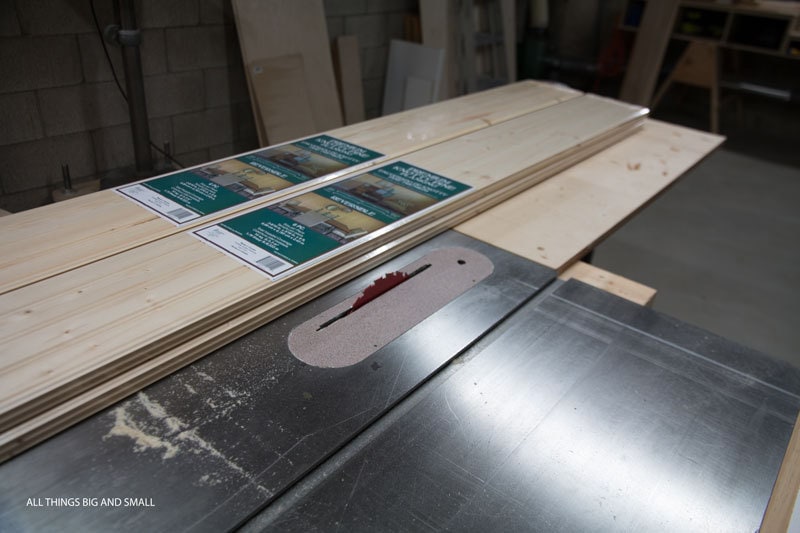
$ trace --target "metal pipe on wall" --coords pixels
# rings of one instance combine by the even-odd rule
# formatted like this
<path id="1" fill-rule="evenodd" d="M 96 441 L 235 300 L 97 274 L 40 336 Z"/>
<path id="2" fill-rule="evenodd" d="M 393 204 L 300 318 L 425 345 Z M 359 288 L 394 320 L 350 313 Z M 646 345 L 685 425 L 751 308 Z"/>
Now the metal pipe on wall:
<path id="1" fill-rule="evenodd" d="M 151 142 L 149 128 L 139 46 L 141 42 L 141 33 L 136 24 L 134 5 L 133 0 L 118 0 L 120 28 L 118 35 L 118 41 L 122 49 L 122 57 L 126 83 L 128 105 L 130 117 L 137 174 L 143 175 L 151 173 L 153 169 L 153 162 L 150 146 Z"/>

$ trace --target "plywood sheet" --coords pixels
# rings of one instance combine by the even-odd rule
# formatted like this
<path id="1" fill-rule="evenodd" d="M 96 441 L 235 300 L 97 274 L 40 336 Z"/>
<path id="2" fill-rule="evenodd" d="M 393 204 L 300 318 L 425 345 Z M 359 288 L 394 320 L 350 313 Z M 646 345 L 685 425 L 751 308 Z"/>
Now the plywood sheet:
<path id="1" fill-rule="evenodd" d="M 113 192 L 108 190 L 4 217 L 0 222 L 0 294 L 176 233 L 195 224 L 184 225 L 180 228 Z M 392 156 L 399 156 L 457 136 L 475 131 L 578 96 L 578 91 L 527 81 L 425 107 L 329 131 L 328 135 Z M 270 198 L 278 198 L 316 184 L 310 181 L 296 189 L 280 191 Z"/>
<path id="2" fill-rule="evenodd" d="M 253 65 L 256 61 L 298 55 L 302 56 L 313 121 L 317 132 L 339 127 L 343 124 L 334 75 L 322 0 L 232 0 L 233 7 L 243 60 L 246 66 Z M 271 144 L 277 142 L 267 136 L 266 143 Z M 259 109 L 259 114 L 263 114 L 263 110 Z"/>
<path id="3" fill-rule="evenodd" d="M 275 144 L 310 135 L 318 131 L 314 121 L 303 59 L 301 54 L 295 54 L 254 61 L 248 65 L 248 71 L 254 97 L 257 101 L 257 106 L 262 126 L 270 142 Z"/>
<path id="4" fill-rule="evenodd" d="M 457 230 L 465 234 L 561 271 L 588 252 L 607 235 L 633 215 L 723 141 L 723 137 L 648 119 L 642 132 L 583 162 L 562 173 L 557 180 L 550 180 L 459 226 Z"/>
<path id="5" fill-rule="evenodd" d="M 357 35 L 345 35 L 336 37 L 334 51 L 334 65 L 336 72 L 339 92 L 345 123 L 352 124 L 360 122 L 365 119 L 364 101 L 359 46 Z"/>
<path id="6" fill-rule="evenodd" d="M 671 36 L 672 30 L 679 6 L 679 0 L 661 0 L 647 2 L 641 24 L 638 31 L 621 89 L 619 98 L 624 101 L 645 106 L 649 106 L 654 91 L 664 55 Z"/>
<path id="7" fill-rule="evenodd" d="M 185 234 L 175 235 L 0 296 L 0 336 L 3 355 L 0 371 L 0 427 L 4 432 L 102 383 L 239 316 L 260 305 L 279 301 L 282 295 L 348 262 L 390 246 L 395 240 L 416 231 L 440 231 L 455 221 L 449 217 L 470 215 L 546 177 L 624 135 L 641 117 L 641 110 L 596 97 L 584 96 L 405 156 L 404 161 L 473 186 L 473 190 L 453 202 L 442 205 L 424 217 L 415 218 L 349 248 L 315 266 L 278 281 L 271 281 Z"/>

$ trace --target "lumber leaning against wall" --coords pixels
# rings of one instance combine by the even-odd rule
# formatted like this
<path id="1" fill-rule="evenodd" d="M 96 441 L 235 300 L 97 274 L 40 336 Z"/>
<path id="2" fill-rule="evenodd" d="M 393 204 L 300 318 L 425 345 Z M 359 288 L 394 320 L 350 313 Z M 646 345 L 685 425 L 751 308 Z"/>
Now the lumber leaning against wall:
<path id="1" fill-rule="evenodd" d="M 181 231 L 209 219 L 196 220 L 179 227 L 109 189 L 89 195 L 0 218 L 0 294 Z M 327 132 L 331 136 L 392 157 L 396 157 L 495 124 L 499 123 L 580 95 L 577 91 L 535 82 L 527 81 L 360 123 Z M 268 198 L 262 198 L 254 202 L 270 201 L 331 179 L 329 176 L 277 192 Z M 254 204 L 236 206 L 236 211 Z M 366 163 L 376 164 L 386 158 Z M 217 213 L 221 216 L 233 210 Z"/>
<path id="2" fill-rule="evenodd" d="M 169 350 L 260 305 L 279 299 L 281 295 L 354 259 L 397 240 L 400 236 L 423 228 L 437 232 L 454 222 L 446 218 L 462 208 L 477 212 L 519 190 L 519 183 L 530 185 L 616 141 L 640 123 L 644 116 L 643 109 L 596 97 L 584 96 L 408 155 L 403 162 L 440 174 L 472 188 L 459 196 L 352 243 L 325 260 L 274 282 L 233 260 L 186 233 L 177 234 L 0 296 L 0 344 L 2 351 L 0 374 L 0 431 L 7 432 L 20 423 Z"/>

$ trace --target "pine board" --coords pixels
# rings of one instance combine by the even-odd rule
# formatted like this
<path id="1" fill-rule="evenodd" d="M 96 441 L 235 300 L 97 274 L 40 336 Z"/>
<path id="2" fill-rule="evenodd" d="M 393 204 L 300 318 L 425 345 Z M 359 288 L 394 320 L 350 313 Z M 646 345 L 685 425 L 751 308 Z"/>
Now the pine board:
<path id="1" fill-rule="evenodd" d="M 725 139 L 720 136 L 648 119 L 641 133 L 624 140 L 601 154 L 572 167 L 561 175 L 559 180 L 548 181 L 459 226 L 457 231 L 561 271 L 590 251 L 594 246 L 637 212 Z"/>
<path id="2" fill-rule="evenodd" d="M 318 131 L 314 120 L 303 58 L 300 53 L 254 61 L 247 66 L 253 96 L 256 100 L 262 128 L 266 132 L 271 143 L 275 144 L 310 135 Z"/>
<path id="3" fill-rule="evenodd" d="M 644 106 L 650 105 L 665 52 L 671 36 L 672 30 L 679 6 L 679 0 L 660 0 L 647 3 L 626 70 L 619 96 L 621 100 Z"/>
<path id="4" fill-rule="evenodd" d="M 0 294 L 179 232 L 194 225 L 190 224 L 180 228 L 110 190 L 106 190 L 89 195 L 0 218 Z M 505 121 L 577 96 L 578 92 L 531 81 L 527 81 L 360 123 L 327 132 L 332 136 L 395 157 Z M 316 185 L 320 181 L 310 181 L 292 189 L 286 189 L 260 201 L 267 202 Z"/>
<path id="5" fill-rule="evenodd" d="M 5 460 L 52 435 L 89 416 L 149 384 L 283 314 L 350 279 L 380 264 L 441 232 L 475 216 L 493 205 L 513 197 L 547 176 L 567 169 L 585 156 L 613 145 L 631 134 L 626 128 L 621 128 L 597 142 L 584 145 L 585 152 L 561 158 L 539 172 L 522 176 L 511 186 L 486 196 L 480 204 L 471 204 L 439 219 L 437 223 L 426 226 L 400 237 L 325 274 L 317 276 L 284 294 L 226 321 L 212 329 L 208 329 L 161 354 L 54 406 L 11 429 L 0 434 L 0 462 Z"/>
<path id="6" fill-rule="evenodd" d="M 337 128 L 343 125 L 334 75 L 324 11 L 322 0 L 234 0 L 232 2 L 243 61 L 250 77 L 250 67 L 257 61 L 287 56 L 301 55 L 303 62 L 310 106 L 316 132 Z M 278 141 L 272 139 L 268 123 L 264 122 L 265 139 L 260 139 L 262 145 L 273 144 Z M 288 112 L 302 112 L 302 108 L 282 109 L 281 114 Z M 254 113 L 256 117 L 263 116 L 264 109 L 259 108 L 259 113 Z"/>
<path id="7" fill-rule="evenodd" d="M 359 43 L 356 35 L 346 35 L 337 37 L 334 48 L 334 65 L 337 75 L 337 82 L 345 123 L 350 124 L 361 122 L 365 119 L 365 115 Z"/>
<path id="8" fill-rule="evenodd" d="M 0 342 L 4 353 L 0 379 L 0 430 L 7 432 L 20 423 L 180 345 L 321 276 L 327 272 L 417 230 L 440 231 L 455 222 L 459 210 L 473 214 L 549 176 L 624 135 L 642 118 L 640 109 L 595 97 L 585 96 L 413 153 L 402 160 L 475 187 L 458 201 L 444 204 L 428 216 L 410 219 L 315 266 L 274 283 L 184 233 L 175 235 L 15 291 L 0 297 Z"/>
<path id="9" fill-rule="evenodd" d="M 649 305 L 655 297 L 656 293 L 655 289 L 581 261 L 578 261 L 565 270 L 559 277 L 563 280 L 574 279 L 595 287 L 643 306 Z"/>
<path id="10" fill-rule="evenodd" d="M 777 477 L 761 526 L 760 531 L 766 533 L 780 533 L 788 531 L 791 524 L 798 494 L 800 487 L 800 416 L 795 422 L 794 428 Z"/>

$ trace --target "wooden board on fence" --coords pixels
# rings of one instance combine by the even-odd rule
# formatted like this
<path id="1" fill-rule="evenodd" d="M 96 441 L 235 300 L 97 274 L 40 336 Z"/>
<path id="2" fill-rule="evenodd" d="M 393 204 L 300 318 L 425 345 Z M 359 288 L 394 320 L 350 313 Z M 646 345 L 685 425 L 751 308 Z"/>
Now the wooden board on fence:
<path id="1" fill-rule="evenodd" d="M 301 54 L 295 54 L 254 61 L 248 65 L 248 72 L 262 127 L 271 143 L 275 144 L 310 135 L 317 131 L 311 109 L 311 103 L 303 58 Z"/>
<path id="2" fill-rule="evenodd" d="M 457 52 L 458 48 L 458 34 L 456 30 L 457 25 L 455 0 L 420 0 L 421 41 L 423 45 L 444 50 L 444 57 L 445 65 L 438 98 L 443 99 L 451 98 L 459 94 L 458 88 L 460 81 L 459 77 Z"/>
<path id="3" fill-rule="evenodd" d="M 337 128 L 343 124 L 332 64 L 327 28 L 322 0 L 232 0 L 233 8 L 244 64 L 248 66 L 265 59 L 296 55 L 302 55 L 312 115 L 316 132 Z M 270 132 L 265 128 L 267 139 L 261 139 L 263 145 L 276 143 L 270 137 Z"/>
<path id="4" fill-rule="evenodd" d="M 321 277 L 348 262 L 367 257 L 376 250 L 392 248 L 397 240 L 418 231 L 422 238 L 444 229 L 540 181 L 629 134 L 643 118 L 641 109 L 597 97 L 583 96 L 408 155 L 403 161 L 472 186 L 470 191 L 420 217 L 412 217 L 288 277 L 272 281 L 186 234 L 175 235 L 0 296 L 0 345 L 5 353 L 0 371 L 0 431 L 5 432 L 105 382 L 230 321 L 259 306 L 279 302 L 282 295 Z"/>
<path id="5" fill-rule="evenodd" d="M 643 306 L 650 305 L 655 297 L 657 291 L 655 289 L 587 263 L 577 260 L 558 277 L 563 280 L 574 279 L 595 287 Z"/>
<path id="6" fill-rule="evenodd" d="M 640 133 L 615 145 L 599 156 L 588 159 L 564 172 L 557 181 L 548 181 L 459 226 L 458 231 L 562 272 L 567 267 L 593 249 L 599 242 L 636 213 L 725 139 L 720 136 L 649 119 Z"/>
<path id="7" fill-rule="evenodd" d="M 337 76 L 337 82 L 344 118 L 345 124 L 353 124 L 363 121 L 365 117 L 364 101 L 358 37 L 354 35 L 338 36 L 334 44 L 334 66 Z"/>
<path id="8" fill-rule="evenodd" d="M 621 100 L 644 106 L 649 106 L 653 95 L 665 52 L 670 39 L 674 22 L 678 12 L 679 0 L 661 0 L 646 3 L 642 20 L 626 70 L 619 96 Z"/>
<path id="9" fill-rule="evenodd" d="M 196 224 L 184 225 L 180 228 L 110 190 L 100 192 L 4 217 L 0 221 L 0 294 L 190 228 Z M 451 100 L 434 105 L 368 121 L 327 132 L 331 136 L 395 157 L 538 110 L 578 96 L 579 92 L 530 81 L 526 81 Z M 293 189 L 286 189 L 258 201 L 265 202 L 314 186 L 318 182 L 310 181 Z"/>

